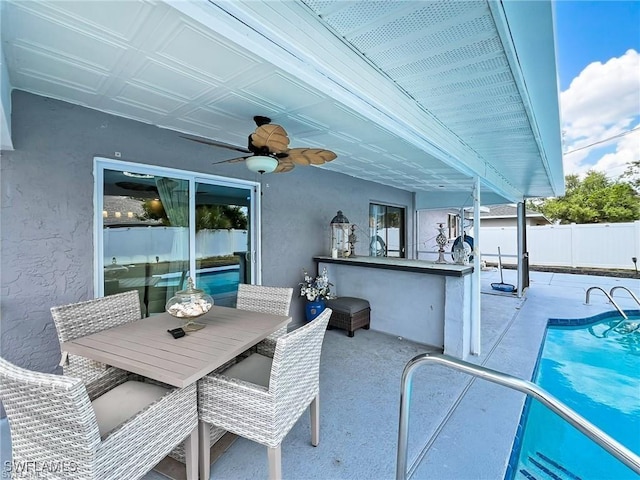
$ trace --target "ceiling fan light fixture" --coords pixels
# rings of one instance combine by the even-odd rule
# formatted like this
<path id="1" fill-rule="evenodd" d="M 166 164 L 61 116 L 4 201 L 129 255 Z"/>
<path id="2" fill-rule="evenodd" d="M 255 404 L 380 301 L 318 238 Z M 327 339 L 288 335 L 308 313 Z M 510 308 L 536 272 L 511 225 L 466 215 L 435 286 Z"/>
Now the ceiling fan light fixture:
<path id="1" fill-rule="evenodd" d="M 246 158 L 246 165 L 249 170 L 258 173 L 272 173 L 278 166 L 278 160 L 272 156 L 258 155 L 257 155 Z"/>

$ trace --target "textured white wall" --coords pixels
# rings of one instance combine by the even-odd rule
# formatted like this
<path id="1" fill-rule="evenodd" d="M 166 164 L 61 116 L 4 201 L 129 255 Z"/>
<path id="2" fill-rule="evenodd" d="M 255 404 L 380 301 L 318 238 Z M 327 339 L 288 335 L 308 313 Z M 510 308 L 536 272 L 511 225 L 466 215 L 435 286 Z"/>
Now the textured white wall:
<path id="1" fill-rule="evenodd" d="M 390 269 L 375 268 L 320 262 L 320 268 L 326 267 L 330 278 L 334 279 L 334 294 L 340 296 L 350 296 L 369 300 L 371 308 L 371 329 L 402 337 L 414 341 L 442 348 L 444 344 L 445 294 L 445 282 L 449 277 Z M 454 278 L 462 284 L 462 278 Z M 460 310 L 464 307 L 460 301 Z"/>

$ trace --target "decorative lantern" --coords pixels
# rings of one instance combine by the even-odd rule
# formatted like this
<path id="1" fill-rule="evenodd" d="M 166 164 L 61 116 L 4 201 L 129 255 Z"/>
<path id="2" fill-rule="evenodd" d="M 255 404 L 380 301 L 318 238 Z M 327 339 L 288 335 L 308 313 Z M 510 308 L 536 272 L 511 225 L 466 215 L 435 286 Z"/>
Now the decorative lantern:
<path id="1" fill-rule="evenodd" d="M 331 254 L 333 258 L 345 258 L 351 256 L 351 246 L 349 242 L 350 228 L 351 226 L 347 218 L 342 211 L 338 211 L 336 216 L 330 221 L 331 229 Z"/>

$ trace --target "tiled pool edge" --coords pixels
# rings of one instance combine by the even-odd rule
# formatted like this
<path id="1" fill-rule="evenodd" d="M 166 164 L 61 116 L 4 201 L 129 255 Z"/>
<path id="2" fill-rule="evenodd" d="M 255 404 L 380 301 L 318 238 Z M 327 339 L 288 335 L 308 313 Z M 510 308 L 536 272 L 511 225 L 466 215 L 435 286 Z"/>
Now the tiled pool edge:
<path id="1" fill-rule="evenodd" d="M 513 480 L 515 475 L 519 460 L 523 437 L 525 427 L 530 407 L 533 399 L 527 394 L 518 424 L 516 434 L 514 438 L 508 463 L 505 471 L 504 480 Z M 545 328 L 544 334 L 541 342 L 539 348 L 534 367 L 529 381 L 533 382 L 537 375 L 543 348 L 545 344 L 548 330 L 549 322 L 553 319 L 549 319 Z"/>
<path id="2" fill-rule="evenodd" d="M 569 319 L 551 318 L 548 320 L 547 327 L 551 326 L 580 327 L 597 323 L 605 319 L 616 317 L 620 317 L 620 313 L 614 310 L 612 311 L 608 311 L 592 316 L 583 318 Z M 640 316 L 640 310 L 623 310 L 629 316 Z M 545 337 L 546 339 L 546 332 Z"/>

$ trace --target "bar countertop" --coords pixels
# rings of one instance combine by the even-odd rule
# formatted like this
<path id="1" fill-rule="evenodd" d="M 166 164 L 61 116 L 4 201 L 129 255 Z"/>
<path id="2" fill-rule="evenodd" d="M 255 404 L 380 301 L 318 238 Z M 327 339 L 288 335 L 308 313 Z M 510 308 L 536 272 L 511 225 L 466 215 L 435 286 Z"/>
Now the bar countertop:
<path id="1" fill-rule="evenodd" d="M 440 264 L 430 261 L 385 257 L 356 256 L 347 258 L 333 258 L 329 256 L 316 256 L 312 259 L 317 262 L 330 263 L 363 267 L 395 270 L 438 275 L 461 277 L 469 275 L 473 272 L 473 265 L 461 265 L 450 263 Z"/>

